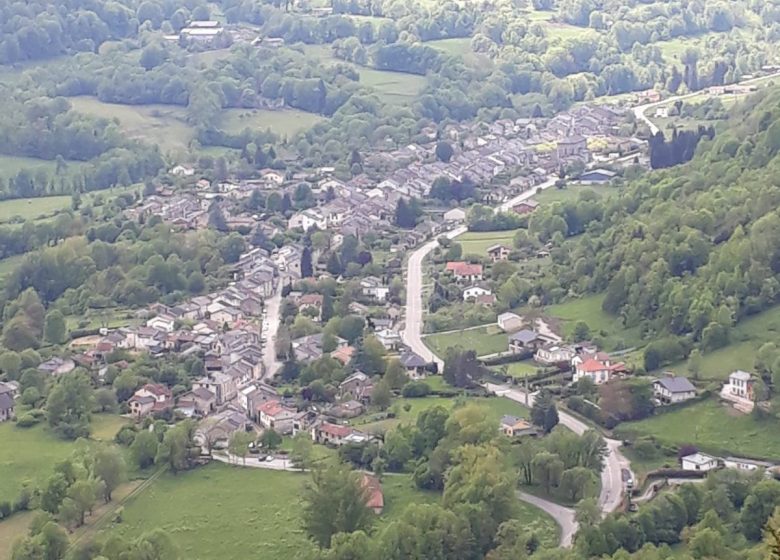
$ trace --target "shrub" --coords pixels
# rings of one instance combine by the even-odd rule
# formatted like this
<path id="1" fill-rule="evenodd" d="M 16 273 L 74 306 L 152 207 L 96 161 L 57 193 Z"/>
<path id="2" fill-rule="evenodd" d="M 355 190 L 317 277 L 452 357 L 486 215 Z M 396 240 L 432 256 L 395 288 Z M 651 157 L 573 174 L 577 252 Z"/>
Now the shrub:
<path id="1" fill-rule="evenodd" d="M 16 425 L 21 428 L 28 428 L 38 424 L 42 419 L 38 418 L 31 413 L 26 413 L 17 419 Z"/>
<path id="2" fill-rule="evenodd" d="M 431 390 L 430 386 L 426 383 L 421 381 L 414 381 L 406 384 L 402 389 L 402 396 L 406 398 L 417 398 L 424 397 L 430 394 Z"/>

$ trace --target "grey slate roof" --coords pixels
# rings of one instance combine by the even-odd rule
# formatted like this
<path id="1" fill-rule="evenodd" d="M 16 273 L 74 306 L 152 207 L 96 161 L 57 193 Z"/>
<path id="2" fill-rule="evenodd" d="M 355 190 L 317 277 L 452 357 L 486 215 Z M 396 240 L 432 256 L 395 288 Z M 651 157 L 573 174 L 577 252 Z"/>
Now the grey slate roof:
<path id="1" fill-rule="evenodd" d="M 531 330 L 524 329 L 514 333 L 509 336 L 509 341 L 516 341 L 525 344 L 535 341 L 538 337 L 537 333 Z"/>
<path id="2" fill-rule="evenodd" d="M 695 388 L 687 378 L 683 377 L 662 377 L 655 381 L 671 393 L 676 393 L 695 392 Z"/>
<path id="3" fill-rule="evenodd" d="M 5 411 L 13 409 L 15 405 L 14 400 L 9 393 L 0 393 L 0 410 Z"/>

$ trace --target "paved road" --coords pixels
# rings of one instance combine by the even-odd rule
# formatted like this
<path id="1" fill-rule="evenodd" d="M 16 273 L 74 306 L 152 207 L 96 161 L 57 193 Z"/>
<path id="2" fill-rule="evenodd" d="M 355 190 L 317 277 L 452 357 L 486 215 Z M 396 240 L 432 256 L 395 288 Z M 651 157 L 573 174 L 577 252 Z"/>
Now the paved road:
<path id="1" fill-rule="evenodd" d="M 276 359 L 276 343 L 277 333 L 280 323 L 281 289 L 282 283 L 280 280 L 276 293 L 270 298 L 265 301 L 265 313 L 262 325 L 262 333 L 261 337 L 264 342 L 263 353 L 263 361 L 265 369 L 263 378 L 268 379 L 272 378 L 280 366 L 280 362 Z"/>
<path id="2" fill-rule="evenodd" d="M 443 366 L 443 362 L 439 357 L 434 355 L 424 343 L 421 336 L 423 320 L 423 262 L 427 255 L 438 245 L 438 241 L 435 239 L 426 243 L 414 251 L 409 257 L 407 266 L 405 327 L 401 334 L 403 342 L 425 360 L 431 362 L 435 362 L 439 365 L 440 371 Z M 443 234 L 451 239 L 467 231 L 466 226 L 461 226 Z"/>
<path id="3" fill-rule="evenodd" d="M 660 130 L 650 119 L 646 114 L 647 110 L 678 101 L 708 93 L 705 89 L 687 94 L 671 97 L 658 102 L 650 103 L 638 106 L 632 109 L 636 119 L 645 123 L 654 135 Z M 780 72 L 776 72 L 772 74 L 743 81 L 736 85 L 750 85 L 762 81 L 771 79 L 780 76 Z"/>
<path id="4" fill-rule="evenodd" d="M 601 473 L 601 493 L 599 497 L 599 504 L 604 514 L 615 511 L 622 501 L 624 489 L 622 477 L 622 469 L 630 469 L 630 463 L 622 454 L 619 449 L 621 445 L 620 441 L 604 438 L 608 448 L 608 453 L 604 461 L 604 467 Z M 521 390 L 503 385 L 491 384 L 486 384 L 487 389 L 499 395 L 528 406 L 533 406 L 534 394 L 528 394 Z M 580 436 L 591 427 L 575 417 L 563 411 L 559 410 L 560 423 Z"/>
<path id="5" fill-rule="evenodd" d="M 572 546 L 574 536 L 578 529 L 578 525 L 575 519 L 575 511 L 572 509 L 524 492 L 518 491 L 517 496 L 519 499 L 536 507 L 542 510 L 555 519 L 561 530 L 559 543 L 561 547 L 568 548 Z"/>

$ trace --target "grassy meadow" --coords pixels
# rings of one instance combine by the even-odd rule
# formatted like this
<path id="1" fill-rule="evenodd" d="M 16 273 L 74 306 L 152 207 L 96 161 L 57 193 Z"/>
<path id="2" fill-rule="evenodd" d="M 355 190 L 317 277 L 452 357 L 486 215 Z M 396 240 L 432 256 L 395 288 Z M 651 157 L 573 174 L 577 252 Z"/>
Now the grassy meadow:
<path id="1" fill-rule="evenodd" d="M 274 110 L 250 109 L 228 109 L 223 112 L 224 116 L 220 126 L 227 132 L 233 134 L 239 133 L 246 128 L 255 129 L 271 129 L 274 133 L 284 136 L 291 136 L 300 131 L 306 130 L 326 119 L 322 116 L 294 109 Z"/>
<path id="2" fill-rule="evenodd" d="M 507 351 L 508 347 L 507 335 L 495 325 L 489 325 L 484 327 L 472 328 L 464 330 L 430 335 L 424 338 L 425 343 L 436 355 L 443 356 L 449 347 L 461 347 L 467 350 L 475 350 L 478 356 L 482 356 Z"/>
<path id="3" fill-rule="evenodd" d="M 14 218 L 21 218 L 25 220 L 30 220 L 51 215 L 51 214 L 70 207 L 71 198 L 68 194 L 63 196 L 54 196 L 33 198 L 13 199 L 0 201 L 0 224 L 9 221 Z"/>
<path id="4" fill-rule="evenodd" d="M 513 247 L 513 240 L 516 230 L 508 231 L 478 232 L 469 231 L 455 238 L 455 241 L 461 245 L 464 255 L 471 254 L 476 254 L 486 258 L 487 255 L 487 249 L 492 246 L 497 244 L 501 244 L 511 248 Z"/>
<path id="5" fill-rule="evenodd" d="M 564 189 L 550 188 L 544 190 L 534 196 L 534 199 L 541 204 L 549 204 L 555 202 L 576 202 L 579 198 L 581 193 L 588 191 L 593 193 L 600 198 L 606 196 L 620 193 L 620 188 L 604 185 L 583 185 L 570 183 Z"/>
<path id="6" fill-rule="evenodd" d="M 752 415 L 741 414 L 713 398 L 639 421 L 621 424 L 616 432 L 619 438 L 630 439 L 645 435 L 653 436 L 662 443 L 676 446 L 692 444 L 705 451 L 717 454 L 727 454 L 775 460 L 780 460 L 780 440 L 777 435 L 780 424 L 777 419 L 758 420 Z"/>

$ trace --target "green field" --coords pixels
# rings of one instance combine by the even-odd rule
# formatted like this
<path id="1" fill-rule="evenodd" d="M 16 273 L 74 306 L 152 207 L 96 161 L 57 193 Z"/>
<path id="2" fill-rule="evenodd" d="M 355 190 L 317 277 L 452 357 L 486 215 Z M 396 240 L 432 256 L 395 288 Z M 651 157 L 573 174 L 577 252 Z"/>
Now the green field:
<path id="1" fill-rule="evenodd" d="M 511 377 L 520 379 L 537 374 L 539 367 L 538 365 L 531 361 L 522 361 L 520 362 L 515 362 L 499 366 L 494 366 L 492 369 L 498 372 L 505 373 Z"/>
<path id="2" fill-rule="evenodd" d="M 596 30 L 562 23 L 546 22 L 542 24 L 547 34 L 550 38 L 563 40 L 572 39 L 585 39 L 592 37 L 598 33 Z"/>
<path id="3" fill-rule="evenodd" d="M 224 111 L 220 126 L 227 132 L 233 134 L 239 133 L 245 128 L 256 130 L 271 129 L 274 133 L 284 136 L 291 136 L 300 131 L 307 130 L 316 124 L 325 120 L 322 116 L 293 109 L 288 109 L 276 111 L 272 110 L 250 109 L 229 109 Z"/>
<path id="4" fill-rule="evenodd" d="M 642 344 L 639 328 L 626 329 L 622 324 L 619 317 L 613 317 L 602 310 L 603 295 L 592 295 L 549 306 L 544 309 L 544 314 L 561 320 L 561 328 L 564 339 L 571 339 L 574 328 L 577 322 L 581 320 L 587 323 L 590 328 L 591 337 L 601 339 L 606 351 L 639 346 Z"/>
<path id="5" fill-rule="evenodd" d="M 11 556 L 12 548 L 15 542 L 25 536 L 35 516 L 34 512 L 23 512 L 15 514 L 9 519 L 0 522 L 0 560 L 10 560 Z"/>
<path id="6" fill-rule="evenodd" d="M 349 422 L 358 429 L 371 433 L 384 433 L 401 424 L 410 424 L 415 422 L 420 413 L 427 409 L 437 406 L 442 406 L 449 410 L 453 409 L 459 400 L 454 398 L 432 397 L 408 399 L 404 398 L 396 399 L 390 410 L 396 414 L 395 418 L 376 420 L 377 414 L 368 413 Z M 520 417 L 526 417 L 528 413 L 527 409 L 517 402 L 504 398 L 469 398 L 467 402 L 480 404 L 486 408 L 491 418 L 498 422 L 503 415 L 512 415 Z M 408 404 L 409 410 L 404 409 Z"/>
<path id="7" fill-rule="evenodd" d="M 312 547 L 300 525 L 302 490 L 309 477 L 305 474 L 236 467 L 213 463 L 207 466 L 175 476 L 168 474 L 156 481 L 153 486 L 125 505 L 122 524 L 117 526 L 117 532 L 134 536 L 158 527 L 167 531 L 179 547 L 182 557 L 190 559 L 249 558 L 258 555 L 263 558 L 294 558 Z M 400 518 L 408 503 L 429 503 L 439 500 L 438 494 L 416 490 L 408 476 L 386 476 L 383 482 L 386 507 L 379 524 Z"/>
<path id="8" fill-rule="evenodd" d="M 729 454 L 775 460 L 780 460 L 780 439 L 777 435 L 780 424 L 774 417 L 759 422 L 751 415 L 743 415 L 713 399 L 708 400 L 640 421 L 621 424 L 616 431 L 618 437 L 631 439 L 644 435 L 651 435 L 663 443 L 673 445 L 693 444 L 705 451 L 717 454 Z"/>
<path id="9" fill-rule="evenodd" d="M 16 498 L 23 482 L 30 481 L 34 486 L 44 482 L 52 471 L 53 465 L 57 462 L 69 456 L 73 450 L 73 444 L 59 439 L 41 425 L 26 429 L 18 428 L 11 422 L 0 423 L 0 500 L 12 500 Z"/>
<path id="10" fill-rule="evenodd" d="M 182 107 L 167 105 L 140 105 L 136 106 L 101 102 L 97 98 L 86 96 L 68 98 L 74 109 L 80 112 L 112 120 L 116 118 L 127 135 L 132 138 L 142 140 L 159 145 L 163 151 L 178 150 L 186 150 L 195 134 L 194 130 L 186 121 L 186 110 Z"/>
<path id="11" fill-rule="evenodd" d="M 507 335 L 495 325 L 484 326 L 460 331 L 429 335 L 424 338 L 426 344 L 437 356 L 443 356 L 449 347 L 460 347 L 466 350 L 476 350 L 478 357 L 508 351 Z"/>
<path id="12" fill-rule="evenodd" d="M 26 220 L 39 218 L 70 207 L 71 201 L 71 196 L 52 196 L 48 197 L 15 199 L 0 201 L 0 223 L 6 222 L 16 217 L 19 217 Z"/>
<path id="13" fill-rule="evenodd" d="M 116 414 L 97 414 L 92 417 L 90 426 L 91 436 L 93 439 L 106 442 L 112 442 L 114 438 L 121 428 L 131 422 L 128 418 L 125 418 Z"/>
<path id="14" fill-rule="evenodd" d="M 485 257 L 487 256 L 486 249 L 493 245 L 500 244 L 507 246 L 511 249 L 513 246 L 513 240 L 516 230 L 508 231 L 480 232 L 467 232 L 454 239 L 461 245 L 464 255 L 469 254 L 476 254 Z"/>
<path id="15" fill-rule="evenodd" d="M 56 169 L 56 164 L 54 160 L 46 160 L 37 158 L 6 155 L 0 155 L 0 177 L 8 177 L 15 176 L 20 170 L 25 169 L 34 173 L 40 170 L 52 175 Z M 68 161 L 67 164 L 69 170 L 82 166 L 84 162 Z"/>

